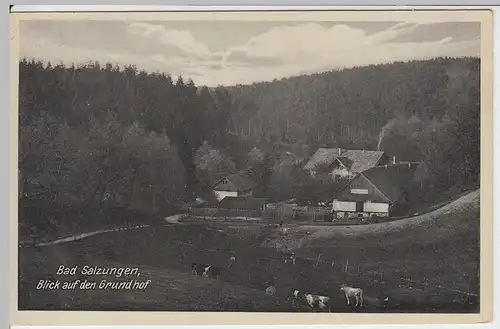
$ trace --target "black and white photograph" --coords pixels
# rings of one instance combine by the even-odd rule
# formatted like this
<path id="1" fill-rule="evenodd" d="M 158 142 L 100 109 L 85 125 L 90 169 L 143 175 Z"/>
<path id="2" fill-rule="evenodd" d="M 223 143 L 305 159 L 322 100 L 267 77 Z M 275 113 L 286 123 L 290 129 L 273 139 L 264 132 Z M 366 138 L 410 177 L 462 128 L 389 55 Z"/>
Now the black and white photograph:
<path id="1" fill-rule="evenodd" d="M 481 227 L 493 218 L 484 217 L 482 183 L 490 173 L 482 171 L 482 144 L 486 142 L 481 126 L 482 115 L 491 115 L 490 103 L 482 104 L 484 88 L 492 88 L 484 78 L 484 41 L 484 16 L 450 15 L 445 12 L 421 13 L 364 16 L 308 19 L 297 14 L 274 20 L 270 13 L 239 19 L 246 13 L 226 13 L 225 19 L 214 19 L 209 11 L 189 19 L 172 19 L 175 15 L 147 17 L 77 19 L 80 13 L 55 15 L 43 19 L 28 13 L 17 20 L 16 78 L 18 83 L 17 204 L 17 311 L 267 312 L 299 313 L 480 314 L 482 286 L 490 282 L 481 282 Z"/>

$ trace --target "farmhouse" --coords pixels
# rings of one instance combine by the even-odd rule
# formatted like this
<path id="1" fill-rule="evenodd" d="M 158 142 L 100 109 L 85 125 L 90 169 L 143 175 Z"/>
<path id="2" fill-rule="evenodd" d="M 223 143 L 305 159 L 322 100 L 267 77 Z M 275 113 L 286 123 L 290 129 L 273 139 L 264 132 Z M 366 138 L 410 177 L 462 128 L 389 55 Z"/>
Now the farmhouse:
<path id="1" fill-rule="evenodd" d="M 218 201 L 222 200 L 226 197 L 231 197 L 252 196 L 254 190 L 257 186 L 257 183 L 253 177 L 254 173 L 252 170 L 244 170 L 242 171 L 225 176 L 219 179 L 212 184 L 211 189 L 214 193 Z"/>
<path id="2" fill-rule="evenodd" d="M 425 178 L 423 174 L 423 163 L 413 162 L 402 162 L 400 163 L 378 166 L 369 169 L 356 175 L 352 180 L 337 192 L 333 200 L 332 209 L 337 218 L 366 217 L 374 216 L 385 217 L 393 215 L 394 211 L 404 209 L 410 203 L 410 199 L 411 190 L 420 184 L 421 180 Z"/>
<path id="3" fill-rule="evenodd" d="M 390 163 L 390 160 L 383 151 L 363 150 L 351 150 L 339 148 L 319 148 L 314 154 L 304 167 L 304 169 L 308 171 L 313 175 L 325 170 L 332 175 L 332 178 L 352 178 L 358 174 L 378 165 Z"/>

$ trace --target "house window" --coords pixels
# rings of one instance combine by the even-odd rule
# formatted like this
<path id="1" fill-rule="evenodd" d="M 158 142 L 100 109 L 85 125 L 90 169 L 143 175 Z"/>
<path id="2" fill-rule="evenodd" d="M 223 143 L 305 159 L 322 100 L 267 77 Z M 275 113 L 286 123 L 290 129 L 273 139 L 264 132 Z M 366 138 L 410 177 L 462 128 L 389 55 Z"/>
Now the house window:
<path id="1" fill-rule="evenodd" d="M 353 187 L 350 191 L 351 194 L 358 194 L 367 195 L 368 193 L 368 189 L 354 188 Z"/>
<path id="2" fill-rule="evenodd" d="M 363 210 L 363 203 L 362 201 L 358 201 L 357 203 L 356 201 L 356 212 L 363 212 L 364 208 Z"/>
<path id="3" fill-rule="evenodd" d="M 222 182 L 222 184 L 226 185 L 227 183 L 228 185 L 228 180 L 227 179 L 223 179 Z"/>

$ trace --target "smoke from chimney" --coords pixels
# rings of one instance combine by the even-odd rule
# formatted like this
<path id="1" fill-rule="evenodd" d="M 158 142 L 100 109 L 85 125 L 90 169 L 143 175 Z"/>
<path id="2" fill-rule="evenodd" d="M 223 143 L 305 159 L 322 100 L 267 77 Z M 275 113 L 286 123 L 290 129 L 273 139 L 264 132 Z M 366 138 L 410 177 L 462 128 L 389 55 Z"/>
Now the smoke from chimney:
<path id="1" fill-rule="evenodd" d="M 338 148 L 338 155 L 340 156 L 342 152 L 342 149 L 340 148 Z"/>
<path id="2" fill-rule="evenodd" d="M 388 123 L 384 126 L 383 126 L 379 134 L 379 138 L 377 146 L 377 150 L 380 150 L 383 139 L 389 134 L 396 124 L 396 119 L 392 119 L 388 121 Z"/>

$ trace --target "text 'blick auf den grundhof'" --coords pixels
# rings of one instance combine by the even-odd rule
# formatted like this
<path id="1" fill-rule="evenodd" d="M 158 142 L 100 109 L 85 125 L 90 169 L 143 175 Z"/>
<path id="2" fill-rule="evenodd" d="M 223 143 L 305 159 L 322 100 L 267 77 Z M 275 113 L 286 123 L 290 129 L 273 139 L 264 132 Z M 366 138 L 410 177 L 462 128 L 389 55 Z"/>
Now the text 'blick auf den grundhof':
<path id="1" fill-rule="evenodd" d="M 64 265 L 60 265 L 56 271 L 56 275 L 61 276 L 76 276 L 80 279 L 66 281 L 57 279 L 56 280 L 46 279 L 39 280 L 36 287 L 37 290 L 70 290 L 74 289 L 87 290 L 143 290 L 150 286 L 152 280 L 139 280 L 135 279 L 123 280 L 108 280 L 104 279 L 95 281 L 80 278 L 83 276 L 113 276 L 116 278 L 129 277 L 131 276 L 140 277 L 140 272 L 138 268 L 126 267 L 107 267 L 91 266 L 85 265 L 80 270 L 78 266 L 68 267 Z"/>

